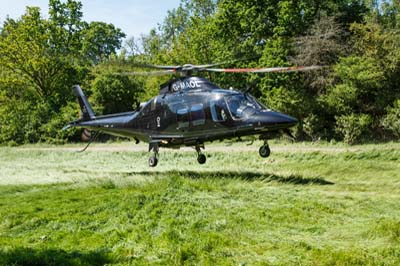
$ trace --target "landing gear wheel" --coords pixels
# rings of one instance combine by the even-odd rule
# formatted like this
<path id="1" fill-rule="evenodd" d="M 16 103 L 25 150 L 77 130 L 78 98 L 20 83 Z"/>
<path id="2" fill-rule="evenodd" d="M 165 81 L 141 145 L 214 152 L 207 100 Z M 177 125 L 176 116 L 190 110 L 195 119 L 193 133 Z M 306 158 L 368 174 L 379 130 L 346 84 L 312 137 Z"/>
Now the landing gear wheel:
<path id="1" fill-rule="evenodd" d="M 158 160 L 156 156 L 152 156 L 150 157 L 148 162 L 150 167 L 154 167 L 157 166 Z"/>
<path id="2" fill-rule="evenodd" d="M 197 152 L 198 155 L 197 160 L 199 164 L 205 164 L 206 160 L 206 156 L 205 155 L 201 153 L 201 149 L 204 149 L 204 145 L 203 144 L 199 144 L 195 146 L 195 148 Z"/>
<path id="3" fill-rule="evenodd" d="M 198 163 L 201 164 L 205 164 L 206 162 L 206 156 L 203 154 L 199 154 L 197 158 Z"/>
<path id="4" fill-rule="evenodd" d="M 271 152 L 269 147 L 268 145 L 264 145 L 260 147 L 259 151 L 259 155 L 264 158 L 265 158 L 269 157 Z"/>
<path id="5" fill-rule="evenodd" d="M 157 166 L 158 162 L 158 154 L 159 148 L 157 144 L 151 143 L 149 145 L 149 151 L 153 151 L 153 155 L 149 158 L 148 163 L 148 164 L 150 167 L 154 167 Z"/>

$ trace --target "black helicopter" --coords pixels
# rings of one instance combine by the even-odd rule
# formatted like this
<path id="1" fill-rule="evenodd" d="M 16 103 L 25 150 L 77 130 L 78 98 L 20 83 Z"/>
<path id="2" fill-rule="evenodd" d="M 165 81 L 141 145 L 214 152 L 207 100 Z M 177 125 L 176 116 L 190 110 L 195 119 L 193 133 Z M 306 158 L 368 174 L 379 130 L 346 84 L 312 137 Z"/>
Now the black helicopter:
<path id="1" fill-rule="evenodd" d="M 100 116 L 96 116 L 86 97 L 78 85 L 74 86 L 74 91 L 78 99 L 81 109 L 81 118 L 68 124 L 64 129 L 71 127 L 78 127 L 98 131 L 117 136 L 132 138 L 137 142 L 142 141 L 149 143 L 149 151 L 154 152 L 148 162 L 150 167 L 155 167 L 158 162 L 159 147 L 178 148 L 182 146 L 190 146 L 194 147 L 198 155 L 197 159 L 200 164 L 206 163 L 206 157 L 201 151 L 204 147 L 204 143 L 224 139 L 239 138 L 243 136 L 258 135 L 264 143 L 259 150 L 259 155 L 265 158 L 270 155 L 270 150 L 267 140 L 274 136 L 279 132 L 286 131 L 298 122 L 294 117 L 268 109 L 247 92 L 243 92 L 230 89 L 222 89 L 205 78 L 191 76 L 193 71 L 225 72 L 232 73 L 260 73 L 305 71 L 319 68 L 318 66 L 300 67 L 252 68 L 233 68 L 229 69 L 215 68 L 216 64 L 210 65 L 196 65 L 168 66 L 146 65 L 159 71 L 123 73 L 129 75 L 155 75 L 184 73 L 183 77 L 173 79 L 160 86 L 160 93 L 145 103 L 141 104 L 135 111 Z"/>

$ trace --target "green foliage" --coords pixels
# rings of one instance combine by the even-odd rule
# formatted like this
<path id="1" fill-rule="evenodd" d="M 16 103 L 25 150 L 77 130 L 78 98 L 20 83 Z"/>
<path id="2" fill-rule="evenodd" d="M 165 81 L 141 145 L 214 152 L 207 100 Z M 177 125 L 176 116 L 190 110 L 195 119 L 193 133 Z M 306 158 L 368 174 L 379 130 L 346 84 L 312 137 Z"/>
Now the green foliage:
<path id="1" fill-rule="evenodd" d="M 303 105 L 306 101 L 301 93 L 301 92 L 293 90 L 289 90 L 283 87 L 275 88 L 265 92 L 265 96 L 264 100 L 269 108 L 282 112 L 290 114 L 297 117 L 306 115 L 305 114 L 307 107 Z"/>
<path id="2" fill-rule="evenodd" d="M 60 143 L 66 140 L 75 140 L 77 136 L 76 130 L 64 131 L 61 130 L 65 125 L 79 116 L 78 106 L 74 103 L 61 108 L 59 112 L 53 113 L 50 106 L 46 103 L 41 102 L 35 103 L 31 103 L 27 101 L 19 99 L 9 99 L 7 103 L 0 106 L 0 143 L 5 143 L 9 145 L 14 145 L 24 143 L 33 143 L 41 141 L 43 142 Z"/>
<path id="3" fill-rule="evenodd" d="M 15 99 L 11 99 L 6 102 L 0 105 L 0 143 L 8 143 L 9 145 L 13 145 L 23 143 L 28 139 L 27 135 L 30 136 L 34 127 L 31 120 L 32 118 L 34 122 L 38 118 L 32 117 L 32 109 L 35 107 L 25 101 Z M 36 141 L 39 139 L 37 137 L 33 139 Z"/>
<path id="4" fill-rule="evenodd" d="M 56 52 L 51 41 L 53 38 L 48 30 L 51 26 L 49 21 L 42 19 L 38 8 L 28 8 L 26 14 L 18 21 L 9 20 L 5 22 L 0 40 L 0 64 L 4 69 L 5 72 L 24 80 L 35 89 L 37 96 L 48 101 L 59 101 L 55 99 L 65 96 L 65 86 L 57 87 L 66 79 L 75 74 L 70 68 L 70 65 L 61 54 Z"/>
<path id="5" fill-rule="evenodd" d="M 80 132 L 78 129 L 60 130 L 70 122 L 77 119 L 79 116 L 79 106 L 76 102 L 71 102 L 62 107 L 59 112 L 55 113 L 51 113 L 51 118 L 40 126 L 39 131 L 41 135 L 41 141 L 44 141 L 48 143 L 63 144 L 70 140 L 75 141 L 80 139 Z"/>
<path id="6" fill-rule="evenodd" d="M 330 112 L 336 114 L 347 114 L 352 113 L 354 108 L 359 107 L 356 105 L 357 101 L 357 89 L 349 84 L 339 84 L 335 86 L 328 89 L 328 94 L 324 95 L 322 99 L 329 109 Z"/>
<path id="7" fill-rule="evenodd" d="M 336 131 L 343 136 L 344 142 L 348 144 L 354 144 L 361 141 L 365 137 L 363 136 L 368 136 L 369 128 L 372 123 L 372 119 L 370 115 L 366 114 L 353 114 L 347 115 L 343 115 L 336 117 Z"/>
<path id="8" fill-rule="evenodd" d="M 382 126 L 386 129 L 391 131 L 394 135 L 400 138 L 400 99 L 396 100 L 393 107 L 389 107 L 387 111 L 387 113 L 383 118 L 382 122 Z"/>
<path id="9" fill-rule="evenodd" d="M 330 114 L 346 117 L 346 119 L 337 120 L 338 130 L 345 137 L 345 141 L 351 143 L 358 139 L 358 135 L 368 131 L 361 130 L 364 126 L 368 126 L 369 132 L 375 132 L 379 134 L 382 139 L 384 136 L 379 126 L 384 122 L 383 116 L 390 105 L 399 98 L 400 94 L 399 80 L 398 76 L 400 69 L 399 51 L 397 45 L 400 36 L 396 31 L 389 29 L 385 29 L 384 25 L 380 25 L 373 22 L 366 24 L 352 24 L 351 29 L 354 34 L 353 40 L 354 44 L 353 48 L 356 55 L 353 55 L 342 58 L 334 68 L 336 78 L 340 80 L 335 86 L 328 87 L 326 94 L 321 97 L 326 106 Z M 364 119 L 355 119 L 358 113 L 369 115 L 367 123 L 363 123 Z M 342 126 L 352 124 L 351 119 L 357 125 L 362 124 L 361 128 L 355 127 L 358 130 L 350 130 L 350 126 Z M 354 141 L 352 136 L 355 131 Z"/>
<path id="10" fill-rule="evenodd" d="M 322 139 L 326 139 L 330 134 L 331 129 L 328 122 L 326 116 L 325 118 L 323 114 L 322 111 L 318 114 L 312 113 L 303 119 L 302 124 L 302 129 L 307 136 L 313 141 L 318 141 Z"/>
<path id="11" fill-rule="evenodd" d="M 372 58 L 367 58 L 351 56 L 341 59 L 335 67 L 335 75 L 341 79 L 341 82 L 332 87 L 328 87 L 326 94 L 321 97 L 322 101 L 326 104 L 330 113 L 337 115 L 357 113 L 358 112 L 368 113 L 375 116 L 383 110 L 381 105 L 384 100 L 385 94 L 381 93 L 386 89 L 384 88 L 385 76 L 383 70 L 376 66 L 376 61 Z"/>
<path id="12" fill-rule="evenodd" d="M 43 18 L 38 8 L 28 7 L 25 14 L 17 20 L 7 19 L 1 29 L 0 40 L 0 93 L 3 103 L 0 120 L 5 124 L 1 126 L 0 143 L 11 141 L 15 143 L 34 142 L 41 140 L 52 140 L 71 139 L 75 134 L 74 130 L 70 133 L 61 132 L 61 128 L 72 119 L 71 103 L 76 101 L 71 89 L 74 84 L 82 83 L 91 78 L 89 74 L 92 65 L 111 56 L 121 47 L 121 40 L 125 35 L 112 25 L 100 22 L 93 22 L 88 24 L 82 20 L 82 4 L 78 1 L 69 0 L 65 2 L 58 0 L 49 0 L 49 19 Z M 8 110 L 12 106 L 16 107 L 12 110 Z"/>
<path id="13" fill-rule="evenodd" d="M 92 85 L 92 99 L 95 106 L 101 106 L 97 110 L 104 114 L 108 114 L 113 113 L 130 111 L 136 108 L 139 101 L 139 97 L 143 90 L 141 84 L 132 79 L 127 76 L 117 75 L 107 74 L 109 75 L 101 75 L 94 79 Z"/>
<path id="14" fill-rule="evenodd" d="M 374 58 L 368 58 L 362 57 L 352 56 L 350 57 L 342 58 L 339 62 L 335 67 L 335 72 L 341 80 L 345 83 L 357 88 L 360 94 L 367 93 L 371 93 L 371 90 L 375 89 L 379 89 L 382 84 L 384 78 L 384 74 L 382 70 L 378 67 Z"/>
<path id="15" fill-rule="evenodd" d="M 82 43 L 82 49 L 81 53 L 90 61 L 94 63 L 98 63 L 102 60 L 107 59 L 112 55 L 115 54 L 117 49 L 121 48 L 121 39 L 125 37 L 124 33 L 113 25 L 102 22 L 92 22 L 83 30 L 82 35 L 83 42 Z"/>

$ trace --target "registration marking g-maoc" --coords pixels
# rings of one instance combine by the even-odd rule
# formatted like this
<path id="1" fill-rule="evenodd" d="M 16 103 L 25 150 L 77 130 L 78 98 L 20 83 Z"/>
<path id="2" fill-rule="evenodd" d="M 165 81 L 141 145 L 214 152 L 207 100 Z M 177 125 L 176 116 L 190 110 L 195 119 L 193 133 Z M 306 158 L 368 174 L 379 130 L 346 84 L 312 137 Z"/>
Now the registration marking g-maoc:
<path id="1" fill-rule="evenodd" d="M 172 90 L 176 92 L 180 90 L 188 89 L 192 89 L 201 88 L 199 81 L 193 80 L 189 80 L 191 81 L 183 81 L 177 82 L 172 85 Z"/>

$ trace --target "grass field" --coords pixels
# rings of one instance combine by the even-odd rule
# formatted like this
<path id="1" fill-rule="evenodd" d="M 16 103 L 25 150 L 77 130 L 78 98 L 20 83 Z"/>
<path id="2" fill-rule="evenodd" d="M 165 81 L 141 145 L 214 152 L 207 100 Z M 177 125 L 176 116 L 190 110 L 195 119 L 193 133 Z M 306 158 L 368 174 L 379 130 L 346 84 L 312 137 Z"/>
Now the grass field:
<path id="1" fill-rule="evenodd" d="M 236 144 L 230 147 L 213 146 L 207 151 L 207 165 L 197 165 L 195 152 L 161 150 L 159 166 L 151 169 L 147 166 L 148 153 L 144 149 L 129 150 L 133 143 L 122 143 L 109 146 L 97 144 L 85 153 L 76 153 L 78 146 L 65 147 L 27 146 L 16 148 L 0 148 L 0 265 L 400 265 L 400 143 L 348 147 L 342 144 L 307 144 L 272 143 L 272 156 L 265 160 L 258 156 L 258 145 L 249 147 L 243 144 Z"/>

